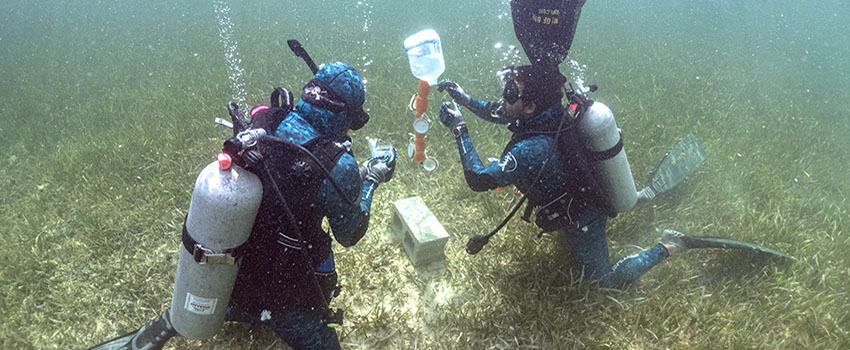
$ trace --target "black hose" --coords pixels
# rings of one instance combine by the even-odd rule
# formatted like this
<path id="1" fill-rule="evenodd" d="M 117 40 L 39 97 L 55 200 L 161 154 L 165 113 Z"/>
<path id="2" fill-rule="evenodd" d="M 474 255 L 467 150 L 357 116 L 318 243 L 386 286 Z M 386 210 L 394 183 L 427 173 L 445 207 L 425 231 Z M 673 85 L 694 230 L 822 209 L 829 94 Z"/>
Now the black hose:
<path id="1" fill-rule="evenodd" d="M 527 196 L 523 195 L 518 203 L 514 207 L 512 210 L 493 231 L 486 235 L 477 235 L 471 238 L 467 243 L 466 250 L 468 254 L 474 255 L 478 253 L 489 241 L 489 239 L 505 226 L 507 223 L 515 214 L 522 205 L 527 198 Z"/>

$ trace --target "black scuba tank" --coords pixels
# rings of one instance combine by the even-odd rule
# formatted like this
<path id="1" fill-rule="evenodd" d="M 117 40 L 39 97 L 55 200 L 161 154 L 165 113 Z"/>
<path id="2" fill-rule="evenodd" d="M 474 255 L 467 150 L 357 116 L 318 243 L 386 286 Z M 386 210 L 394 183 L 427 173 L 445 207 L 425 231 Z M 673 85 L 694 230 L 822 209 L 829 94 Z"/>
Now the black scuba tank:
<path id="1" fill-rule="evenodd" d="M 572 42 L 582 6 L 586 0 L 511 0 L 510 3 L 516 36 L 532 64 L 544 64 L 557 67 L 566 58 Z"/>

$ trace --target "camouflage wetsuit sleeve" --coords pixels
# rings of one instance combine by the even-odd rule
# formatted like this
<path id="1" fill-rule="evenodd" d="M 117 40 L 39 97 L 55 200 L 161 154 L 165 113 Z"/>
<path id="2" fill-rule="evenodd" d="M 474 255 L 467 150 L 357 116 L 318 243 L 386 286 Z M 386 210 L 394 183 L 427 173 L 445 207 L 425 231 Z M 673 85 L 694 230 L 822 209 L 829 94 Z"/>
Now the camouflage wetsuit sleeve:
<path id="1" fill-rule="evenodd" d="M 487 121 L 499 124 L 507 124 L 508 120 L 501 116 L 496 114 L 499 109 L 499 103 L 485 101 L 474 98 L 470 98 L 468 103 L 462 106 L 467 108 L 480 118 Z"/>
<path id="2" fill-rule="evenodd" d="M 530 138 L 516 143 L 506 148 L 498 161 L 492 163 L 485 167 L 471 142 L 468 132 L 464 132 L 456 141 L 458 146 L 465 177 L 468 184 L 473 191 L 484 191 L 513 184 L 523 191 L 527 189 L 537 174 L 546 156 L 548 148 L 548 142 L 543 138 Z"/>
<path id="3" fill-rule="evenodd" d="M 364 235 L 368 227 L 373 190 L 377 186 L 369 181 L 362 183 L 360 177 L 357 162 L 351 154 L 345 153 L 340 158 L 337 163 L 330 172 L 332 177 L 341 188 L 345 195 L 357 204 L 352 206 L 342 199 L 337 191 L 326 178 L 324 181 L 319 196 L 319 204 L 323 214 L 327 217 L 332 232 L 335 238 L 341 245 L 348 247 L 357 243 Z"/>

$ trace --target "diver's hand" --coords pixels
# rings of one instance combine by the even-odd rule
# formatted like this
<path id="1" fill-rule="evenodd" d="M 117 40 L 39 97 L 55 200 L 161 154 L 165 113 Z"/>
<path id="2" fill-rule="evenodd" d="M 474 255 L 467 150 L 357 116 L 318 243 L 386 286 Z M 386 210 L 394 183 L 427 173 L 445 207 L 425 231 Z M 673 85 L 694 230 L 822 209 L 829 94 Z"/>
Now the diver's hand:
<path id="1" fill-rule="evenodd" d="M 442 124 L 451 129 L 455 129 L 461 126 L 465 126 L 466 124 L 460 111 L 457 106 L 449 102 L 444 102 L 441 106 L 439 112 L 439 117 Z"/>
<path id="2" fill-rule="evenodd" d="M 393 178 L 396 165 L 397 155 L 397 150 L 393 147 L 392 152 L 388 152 L 369 159 L 362 164 L 359 170 L 360 170 L 361 179 L 365 180 L 368 179 L 372 180 L 378 183 L 384 183 L 389 181 Z"/>
<path id="3" fill-rule="evenodd" d="M 446 91 L 456 103 L 466 106 L 469 104 L 471 99 L 469 95 L 465 93 L 463 89 L 456 83 L 450 79 L 444 79 L 437 83 L 437 89 L 441 92 Z"/>

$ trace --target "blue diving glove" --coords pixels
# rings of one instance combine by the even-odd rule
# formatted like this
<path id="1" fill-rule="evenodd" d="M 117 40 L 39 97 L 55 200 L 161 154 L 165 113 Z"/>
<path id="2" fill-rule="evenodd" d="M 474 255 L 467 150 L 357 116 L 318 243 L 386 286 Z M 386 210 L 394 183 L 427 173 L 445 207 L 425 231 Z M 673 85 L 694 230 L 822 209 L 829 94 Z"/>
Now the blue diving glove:
<path id="1" fill-rule="evenodd" d="M 456 83 L 450 79 L 444 79 L 439 81 L 437 85 L 437 89 L 441 92 L 446 91 L 451 97 L 455 102 L 463 106 L 468 106 L 471 100 L 470 96 L 464 92 L 464 90 Z"/>
<path id="2" fill-rule="evenodd" d="M 397 158 L 397 151 L 394 147 L 391 152 L 383 153 L 364 162 L 359 169 L 361 178 L 363 180 L 369 179 L 379 183 L 384 183 L 390 181 L 394 175 Z"/>

